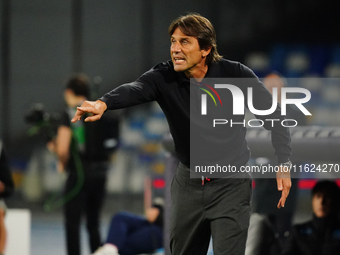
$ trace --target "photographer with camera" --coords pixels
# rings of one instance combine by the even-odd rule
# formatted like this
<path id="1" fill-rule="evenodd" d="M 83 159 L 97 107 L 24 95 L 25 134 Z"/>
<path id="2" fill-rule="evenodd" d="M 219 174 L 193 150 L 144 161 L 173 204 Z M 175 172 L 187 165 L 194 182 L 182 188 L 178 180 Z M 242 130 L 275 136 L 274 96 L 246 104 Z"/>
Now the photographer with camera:
<path id="1" fill-rule="evenodd" d="M 49 149 L 53 151 L 57 154 L 59 161 L 59 171 L 65 171 L 68 175 L 65 187 L 64 200 L 65 198 L 64 210 L 66 237 L 67 255 L 80 255 L 80 226 L 82 213 L 86 213 L 87 229 L 89 236 L 90 249 L 92 253 L 101 245 L 101 241 L 99 229 L 99 218 L 104 199 L 106 182 L 107 163 L 109 153 L 104 147 L 106 133 L 113 130 L 117 134 L 118 124 L 116 119 L 114 122 L 116 127 L 108 127 L 105 119 L 97 124 L 81 122 L 73 123 L 70 121 L 76 110 L 76 107 L 80 105 L 89 98 L 89 80 L 84 74 L 77 74 L 68 80 L 64 93 L 64 99 L 68 107 L 61 117 L 60 125 L 58 126 L 56 138 L 48 144 Z M 94 133 L 99 134 L 94 137 Z"/>

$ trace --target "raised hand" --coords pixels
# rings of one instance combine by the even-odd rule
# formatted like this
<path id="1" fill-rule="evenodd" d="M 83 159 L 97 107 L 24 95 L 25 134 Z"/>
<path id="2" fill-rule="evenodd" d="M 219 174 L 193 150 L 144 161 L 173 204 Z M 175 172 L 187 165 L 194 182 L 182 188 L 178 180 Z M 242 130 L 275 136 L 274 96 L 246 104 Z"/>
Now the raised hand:
<path id="1" fill-rule="evenodd" d="M 100 119 L 107 108 L 107 104 L 102 101 L 98 100 L 96 101 L 84 101 L 82 105 L 79 107 L 77 107 L 77 110 L 74 116 L 71 121 L 72 123 L 79 121 L 84 114 L 89 113 L 92 115 L 88 117 L 85 120 L 85 122 L 91 122 L 96 121 Z"/>

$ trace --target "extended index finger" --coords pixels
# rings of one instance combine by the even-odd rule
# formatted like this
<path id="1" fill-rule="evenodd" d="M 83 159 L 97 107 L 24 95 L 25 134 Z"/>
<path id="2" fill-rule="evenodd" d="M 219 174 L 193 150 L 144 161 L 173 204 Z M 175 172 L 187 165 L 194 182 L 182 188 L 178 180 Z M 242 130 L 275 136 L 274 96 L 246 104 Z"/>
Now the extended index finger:
<path id="1" fill-rule="evenodd" d="M 71 122 L 75 123 L 76 122 L 81 120 L 81 118 L 85 113 L 86 112 L 77 109 L 77 110 L 74 116 L 71 120 Z"/>
<path id="2" fill-rule="evenodd" d="M 281 193 L 281 197 L 277 206 L 279 208 L 284 207 L 286 201 L 289 194 L 289 193 L 291 186 L 291 182 L 290 178 L 279 178 L 277 179 L 278 183 L 278 190 L 282 191 Z"/>

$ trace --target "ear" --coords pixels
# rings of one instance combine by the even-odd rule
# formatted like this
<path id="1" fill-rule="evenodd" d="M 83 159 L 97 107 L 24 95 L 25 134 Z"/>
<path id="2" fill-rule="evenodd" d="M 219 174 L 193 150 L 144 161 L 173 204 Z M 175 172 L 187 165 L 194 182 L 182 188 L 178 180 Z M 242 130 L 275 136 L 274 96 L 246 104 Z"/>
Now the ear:
<path id="1" fill-rule="evenodd" d="M 204 58 L 209 55 L 210 51 L 211 53 L 211 48 L 213 47 L 208 47 L 210 48 L 204 49 L 201 50 L 202 58 Z"/>

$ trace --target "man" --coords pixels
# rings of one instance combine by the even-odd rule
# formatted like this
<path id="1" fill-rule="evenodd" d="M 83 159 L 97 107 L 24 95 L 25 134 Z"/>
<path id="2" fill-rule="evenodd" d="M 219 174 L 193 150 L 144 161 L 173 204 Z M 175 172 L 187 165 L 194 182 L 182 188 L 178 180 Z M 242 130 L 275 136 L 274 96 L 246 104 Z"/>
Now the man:
<path id="1" fill-rule="evenodd" d="M 56 152 L 60 165 L 59 170 L 63 172 L 66 171 L 68 175 L 65 186 L 64 203 L 65 201 L 64 210 L 66 237 L 67 253 L 70 255 L 80 255 L 80 226 L 82 213 L 86 213 L 87 227 L 89 238 L 90 249 L 92 253 L 101 245 L 101 241 L 99 227 L 99 218 L 105 195 L 106 175 L 108 155 L 103 146 L 105 138 L 104 119 L 96 123 L 86 123 L 82 122 L 74 123 L 70 121 L 76 110 L 76 107 L 80 105 L 89 98 L 90 91 L 89 86 L 89 79 L 84 74 L 78 74 L 71 77 L 67 82 L 64 94 L 64 98 L 67 105 L 67 109 L 62 116 L 60 125 L 58 128 L 55 143 L 49 144 L 51 149 Z"/>
<path id="2" fill-rule="evenodd" d="M 284 255 L 334 255 L 339 254 L 340 246 L 340 235 L 339 212 L 339 188 L 335 182 L 327 180 L 323 181 L 319 181 L 312 190 L 312 201 L 313 219 L 305 223 L 295 225 L 293 229 L 292 233 L 284 250 Z"/>
<path id="3" fill-rule="evenodd" d="M 86 101 L 78 108 L 72 122 L 78 121 L 85 113 L 90 113 L 94 116 L 85 118 L 85 122 L 99 120 L 106 110 L 118 109 L 156 100 L 165 114 L 174 140 L 176 153 L 180 163 L 173 181 L 171 191 L 172 197 L 170 247 L 173 255 L 206 254 L 211 235 L 213 239 L 214 254 L 244 254 L 245 244 L 249 222 L 251 185 L 250 179 L 216 179 L 204 182 L 199 179 L 190 178 L 190 77 L 199 82 L 204 78 L 243 77 L 251 77 L 256 78 L 252 71 L 242 64 L 223 59 L 217 52 L 215 31 L 209 20 L 197 14 L 188 14 L 173 21 L 169 28 L 171 61 L 160 63 L 140 77 L 134 82 L 122 85 L 108 93 L 96 101 Z M 249 151 L 245 141 L 245 128 L 236 127 L 233 133 L 226 132 L 223 147 L 226 148 L 225 159 L 238 166 L 246 164 L 249 158 Z M 273 144 L 280 163 L 288 162 L 291 153 L 289 144 L 290 140 L 289 131 L 285 128 L 273 128 Z M 290 178 L 279 178 L 277 188 L 283 192 L 278 204 L 278 208 L 284 206 L 290 187 Z M 256 86 L 256 91 L 262 96 L 261 101 L 267 104 L 271 99 L 271 95 L 260 82 Z"/>

